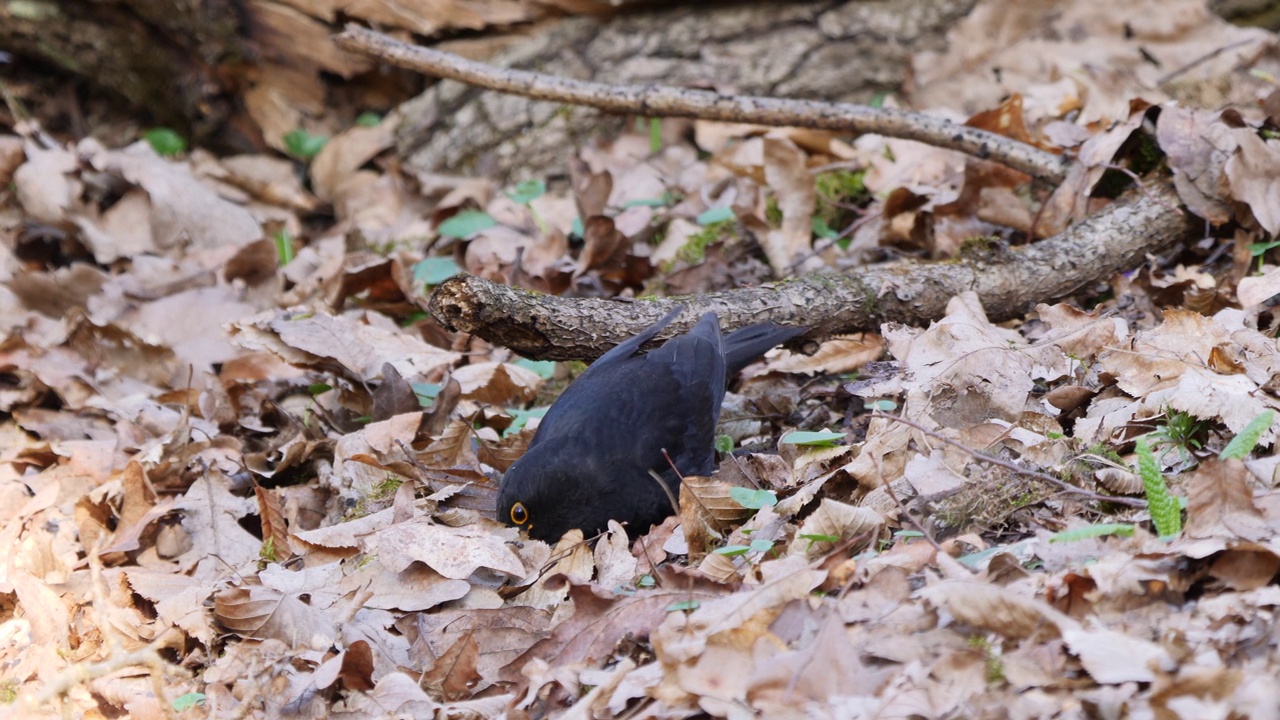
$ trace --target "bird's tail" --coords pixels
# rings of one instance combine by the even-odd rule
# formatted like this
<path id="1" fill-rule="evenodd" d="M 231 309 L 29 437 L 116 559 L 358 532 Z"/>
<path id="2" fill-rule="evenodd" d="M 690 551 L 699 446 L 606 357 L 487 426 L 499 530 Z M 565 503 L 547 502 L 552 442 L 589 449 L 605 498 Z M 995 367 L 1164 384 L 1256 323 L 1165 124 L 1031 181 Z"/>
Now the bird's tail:
<path id="1" fill-rule="evenodd" d="M 773 347 L 805 332 L 807 328 L 788 327 L 771 324 L 759 324 L 741 328 L 724 336 L 723 343 L 725 354 L 726 369 L 730 375 L 734 375 Z"/>

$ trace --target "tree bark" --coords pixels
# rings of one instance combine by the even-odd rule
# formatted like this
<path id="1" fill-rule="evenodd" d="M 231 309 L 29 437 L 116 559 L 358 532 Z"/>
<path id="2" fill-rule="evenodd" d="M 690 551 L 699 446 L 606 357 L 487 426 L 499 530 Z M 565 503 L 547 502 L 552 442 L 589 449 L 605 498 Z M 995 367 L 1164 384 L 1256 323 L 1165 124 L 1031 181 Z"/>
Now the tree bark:
<path id="1" fill-rule="evenodd" d="M 425 37 L 456 30 L 500 32 L 550 17 L 559 10 L 620 12 L 616 18 L 574 17 L 519 44 L 499 57 L 510 66 L 611 83 L 657 82 L 749 94 L 859 102 L 901 86 L 911 52 L 942 47 L 946 29 L 970 10 L 976 0 L 827 0 L 815 2 L 662 4 L 637 0 L 624 3 L 583 0 L 435 0 L 430 15 L 372 0 L 344 3 L 344 17 Z M 350 87 L 366 87 L 383 77 L 327 43 L 341 23 L 330 4 L 277 0 L 26 0 L 0 3 L 0 49 L 59 69 L 150 114 L 153 120 L 215 149 L 245 151 L 279 144 L 280 132 L 326 111 L 324 90 L 355 76 Z M 429 89 L 407 107 L 415 116 L 399 133 L 400 149 L 409 156 L 408 169 L 419 173 L 560 170 L 567 149 L 595 136 L 614 132 L 623 120 L 586 110 L 485 94 L 449 82 Z M 1231 20 L 1273 28 L 1280 26 L 1280 0 L 1211 0 L 1211 7 Z M 272 91 L 250 97 L 255 88 L 275 82 Z"/>
<path id="2" fill-rule="evenodd" d="M 627 14 L 605 20 L 587 17 L 571 18 L 492 59 L 494 64 L 568 78 L 619 84 L 659 83 L 745 94 L 855 102 L 868 102 L 878 93 L 896 91 L 902 85 L 912 52 L 943 47 L 945 30 L 970 10 L 976 0 L 848 0 L 841 2 L 694 4 Z M 564 172 L 569 154 L 593 138 L 615 134 L 626 119 L 580 107 L 564 106 L 489 92 L 444 80 L 401 108 L 409 119 L 398 131 L 398 144 L 408 170 L 424 176 L 440 172 L 510 176 L 513 170 L 530 173 Z"/>

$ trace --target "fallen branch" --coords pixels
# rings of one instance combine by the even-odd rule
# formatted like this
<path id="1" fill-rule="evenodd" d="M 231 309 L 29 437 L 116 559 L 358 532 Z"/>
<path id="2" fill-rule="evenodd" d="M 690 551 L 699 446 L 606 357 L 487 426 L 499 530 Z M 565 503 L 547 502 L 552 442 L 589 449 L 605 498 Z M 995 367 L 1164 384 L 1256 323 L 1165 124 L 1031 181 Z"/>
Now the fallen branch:
<path id="1" fill-rule="evenodd" d="M 334 41 L 343 49 L 369 55 L 389 64 L 493 90 L 541 100 L 593 107 L 607 112 L 652 117 L 685 117 L 783 127 L 801 127 L 860 134 L 873 134 L 913 140 L 1000 163 L 1043 180 L 1057 182 L 1065 176 L 1067 161 L 1062 157 L 1000 135 L 919 113 L 852 104 L 766 97 L 725 95 L 709 91 L 654 85 L 613 85 L 562 78 L 533 72 L 500 68 L 449 53 L 403 42 L 352 23 Z"/>
<path id="2" fill-rule="evenodd" d="M 794 280 L 703 295 L 625 303 L 615 300 L 553 297 L 503 285 L 464 274 L 441 283 L 423 305 L 438 319 L 453 330 L 469 332 L 530 357 L 548 359 L 590 359 L 648 326 L 678 304 L 687 305 L 689 312 L 666 330 L 664 337 L 686 330 L 702 312 L 715 311 L 726 329 L 764 322 L 812 327 L 806 338 L 877 329 L 886 321 L 920 326 L 943 316 L 947 302 L 962 291 L 976 291 L 990 317 L 996 321 L 1018 317 L 1038 303 L 1065 298 L 1086 286 L 1140 265 L 1148 256 L 1202 233 L 1199 221 L 1187 214 L 1168 211 L 1179 203 L 1171 186 L 1149 180 L 1143 192 L 1131 192 L 1114 204 L 1052 238 L 1028 245 L 942 263 L 900 262 L 874 266 L 855 274 L 818 273 Z"/>

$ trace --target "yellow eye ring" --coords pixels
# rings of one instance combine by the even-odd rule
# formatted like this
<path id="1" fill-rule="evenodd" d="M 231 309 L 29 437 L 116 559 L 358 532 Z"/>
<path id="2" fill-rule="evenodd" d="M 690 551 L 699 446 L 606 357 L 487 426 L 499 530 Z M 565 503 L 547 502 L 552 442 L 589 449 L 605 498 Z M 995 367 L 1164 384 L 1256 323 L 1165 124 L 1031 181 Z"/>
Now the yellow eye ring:
<path id="1" fill-rule="evenodd" d="M 517 502 L 510 508 L 510 518 L 513 524 L 518 525 L 525 525 L 529 520 L 529 514 L 523 503 Z"/>

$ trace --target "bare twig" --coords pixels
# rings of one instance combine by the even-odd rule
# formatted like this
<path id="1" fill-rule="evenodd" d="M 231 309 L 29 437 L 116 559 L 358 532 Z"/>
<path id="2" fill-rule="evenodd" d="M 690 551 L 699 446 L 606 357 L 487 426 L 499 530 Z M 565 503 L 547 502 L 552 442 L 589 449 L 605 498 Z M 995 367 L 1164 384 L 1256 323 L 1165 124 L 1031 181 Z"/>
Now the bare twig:
<path id="1" fill-rule="evenodd" d="M 1046 181 L 1060 181 L 1065 175 L 1066 159 L 1001 135 L 954 123 L 945 119 L 902 110 L 806 100 L 724 95 L 714 92 L 654 85 L 611 85 L 556 77 L 539 73 L 500 68 L 441 51 L 405 43 L 351 23 L 334 41 L 345 50 L 363 53 L 393 65 L 489 89 L 542 100 L 592 107 L 609 112 L 654 117 L 686 117 L 772 126 L 801 127 L 862 134 L 869 133 L 917 141 L 999 163 Z"/>
<path id="2" fill-rule="evenodd" d="M 1027 469 L 973 449 L 965 445 L 926 428 L 915 422 L 899 416 L 876 412 L 874 416 L 884 418 L 907 425 L 934 439 L 957 448 L 977 459 L 1006 469 L 1023 476 L 1034 478 L 1051 484 L 1068 494 L 1077 495 L 1096 501 L 1107 502 L 1141 508 L 1146 508 L 1147 504 L 1144 500 L 1099 494 L 1078 487 L 1046 473 Z"/>

